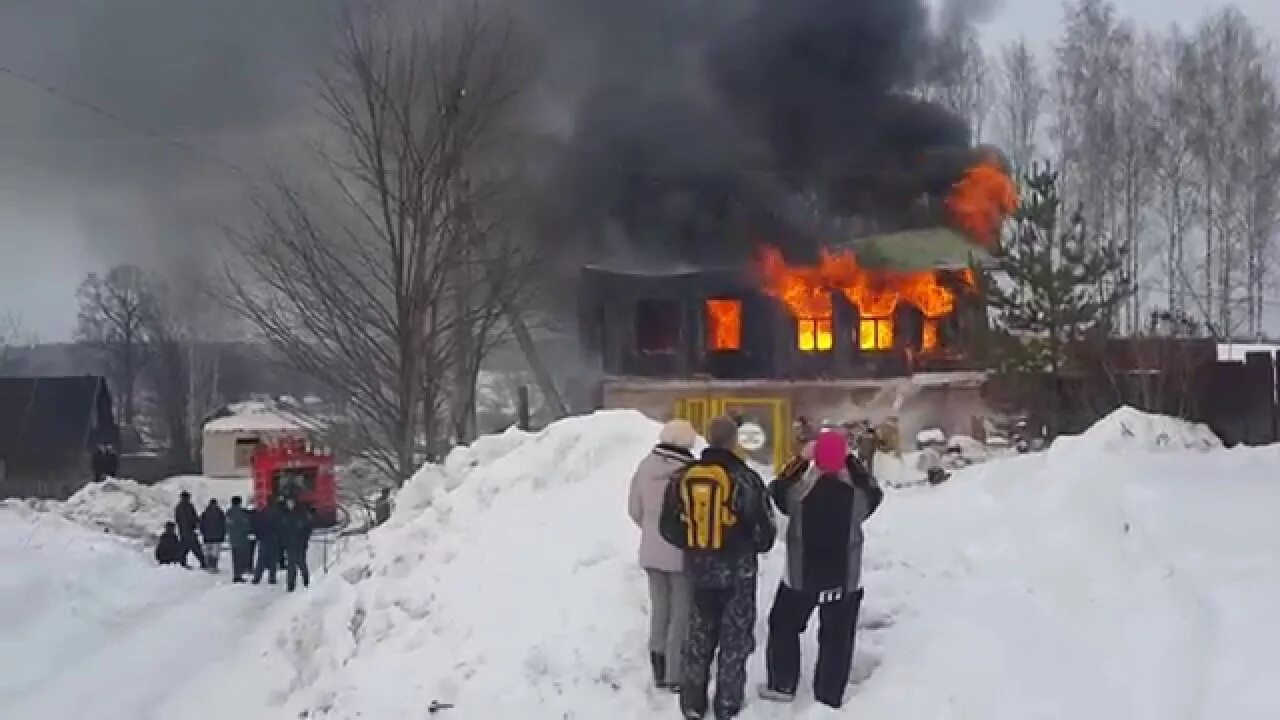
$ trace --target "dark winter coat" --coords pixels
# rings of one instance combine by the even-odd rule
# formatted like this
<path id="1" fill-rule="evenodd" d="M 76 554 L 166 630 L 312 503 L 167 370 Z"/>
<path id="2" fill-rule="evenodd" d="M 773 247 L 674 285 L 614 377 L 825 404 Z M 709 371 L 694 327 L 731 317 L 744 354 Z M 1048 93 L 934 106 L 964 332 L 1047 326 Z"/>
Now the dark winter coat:
<path id="1" fill-rule="evenodd" d="M 676 483 L 669 483 L 664 499 L 660 527 L 663 538 L 677 547 L 685 548 L 684 569 L 690 584 L 696 588 L 730 588 L 736 579 L 755 578 L 758 572 L 758 554 L 768 552 L 775 542 L 777 529 L 766 486 L 762 479 L 732 451 L 710 447 L 703 451 L 700 461 L 719 464 L 733 481 L 733 510 L 739 521 L 726 536 L 723 549 L 714 551 L 688 550 L 684 522 L 681 516 L 681 503 Z"/>
<path id="2" fill-rule="evenodd" d="M 91 459 L 92 470 L 96 480 L 115 475 L 116 470 L 111 467 L 110 454 L 103 448 L 94 449 Z"/>
<path id="3" fill-rule="evenodd" d="M 279 535 L 280 513 L 276 505 L 272 504 L 257 510 L 251 515 L 253 533 L 260 543 L 274 543 Z"/>
<path id="4" fill-rule="evenodd" d="M 312 530 L 312 525 L 310 513 L 300 505 L 291 510 L 283 512 L 280 522 L 280 539 L 284 547 L 291 552 L 299 551 L 304 552 L 308 545 Z"/>
<path id="5" fill-rule="evenodd" d="M 249 544 L 250 536 L 253 531 L 251 518 L 249 512 L 242 507 L 233 506 L 226 512 L 226 530 L 230 544 L 234 547 L 242 547 Z"/>
<path id="6" fill-rule="evenodd" d="M 851 592 L 859 589 L 864 538 L 862 523 L 874 513 L 883 499 L 883 493 L 866 467 L 853 456 L 848 456 L 844 471 L 823 475 L 809 461 L 798 459 L 788 464 L 771 485 L 770 492 L 776 504 L 790 518 L 787 530 L 787 559 L 784 579 L 789 588 L 806 593 L 817 593 L 837 589 Z"/>
<path id="7" fill-rule="evenodd" d="M 104 454 L 103 468 L 107 476 L 114 477 L 118 477 L 119 467 L 119 454 L 113 450 L 108 449 Z"/>
<path id="8" fill-rule="evenodd" d="M 159 564 L 176 564 L 181 563 L 184 559 L 185 553 L 177 535 L 173 532 L 166 531 L 161 534 L 155 549 L 155 555 L 156 559 Z"/>
<path id="9" fill-rule="evenodd" d="M 180 536 L 187 537 L 195 536 L 195 530 L 199 522 L 199 516 L 193 504 L 189 501 L 180 501 L 175 508 L 175 522 Z"/>
<path id="10" fill-rule="evenodd" d="M 220 543 L 226 539 L 227 531 L 227 517 L 219 506 L 211 504 L 204 511 L 200 518 L 200 531 L 205 543 Z"/>

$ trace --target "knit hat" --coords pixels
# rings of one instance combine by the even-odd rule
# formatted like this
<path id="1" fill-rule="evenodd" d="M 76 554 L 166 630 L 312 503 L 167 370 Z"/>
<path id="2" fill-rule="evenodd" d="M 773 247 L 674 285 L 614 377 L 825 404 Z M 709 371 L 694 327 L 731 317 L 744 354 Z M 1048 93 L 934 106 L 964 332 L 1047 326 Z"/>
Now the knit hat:
<path id="1" fill-rule="evenodd" d="M 848 448 L 844 434 L 835 431 L 825 430 L 819 434 L 816 440 L 813 452 L 814 461 L 820 471 L 824 473 L 834 473 L 844 469 Z"/>
<path id="2" fill-rule="evenodd" d="M 662 427 L 659 437 L 659 443 L 689 449 L 693 447 L 697 440 L 697 433 L 688 421 L 681 419 L 676 419 L 668 422 Z"/>
<path id="3" fill-rule="evenodd" d="M 708 427 L 707 440 L 709 445 L 714 448 L 732 450 L 737 445 L 739 425 L 731 418 L 723 415 L 713 419 Z"/>

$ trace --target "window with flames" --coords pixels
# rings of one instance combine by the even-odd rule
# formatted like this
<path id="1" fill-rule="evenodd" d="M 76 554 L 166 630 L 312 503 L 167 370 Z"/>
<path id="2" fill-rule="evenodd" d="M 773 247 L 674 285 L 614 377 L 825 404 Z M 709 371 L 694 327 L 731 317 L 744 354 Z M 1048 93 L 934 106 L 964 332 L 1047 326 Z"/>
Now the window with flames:
<path id="1" fill-rule="evenodd" d="M 727 298 L 712 298 L 705 302 L 707 336 L 706 343 L 708 350 L 715 352 L 733 352 L 742 350 L 742 304 L 740 300 Z"/>

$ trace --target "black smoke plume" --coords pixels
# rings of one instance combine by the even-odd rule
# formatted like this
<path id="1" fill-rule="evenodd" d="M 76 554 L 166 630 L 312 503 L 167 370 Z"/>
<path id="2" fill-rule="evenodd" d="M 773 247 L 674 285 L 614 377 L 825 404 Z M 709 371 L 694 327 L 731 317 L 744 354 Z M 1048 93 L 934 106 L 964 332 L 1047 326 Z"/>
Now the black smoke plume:
<path id="1" fill-rule="evenodd" d="M 541 20 L 553 33 L 549 73 L 576 101 L 561 159 L 558 203 L 573 217 L 567 236 L 593 259 L 635 264 L 742 262 L 764 241 L 780 246 L 791 256 L 811 256 L 820 241 L 851 225 L 885 230 L 930 221 L 918 213 L 919 198 L 944 193 L 967 164 L 971 133 L 965 122 L 945 109 L 913 98 L 942 39 L 931 27 L 924 0 L 651 0 L 547 0 Z M 950 18 L 972 13 L 954 10 L 974 3 L 948 3 Z M 959 23 L 947 20 L 948 33 Z"/>

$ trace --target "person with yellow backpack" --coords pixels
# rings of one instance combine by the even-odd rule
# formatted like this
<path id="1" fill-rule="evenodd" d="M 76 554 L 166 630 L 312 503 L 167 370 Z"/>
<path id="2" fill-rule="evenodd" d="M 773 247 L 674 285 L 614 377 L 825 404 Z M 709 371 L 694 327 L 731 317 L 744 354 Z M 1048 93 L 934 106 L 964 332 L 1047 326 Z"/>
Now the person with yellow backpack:
<path id="1" fill-rule="evenodd" d="M 680 690 L 680 708 L 685 719 L 701 720 L 711 708 L 716 720 L 729 720 L 737 716 L 743 707 L 746 679 L 746 661 L 755 648 L 756 598 L 758 555 L 770 551 L 778 534 L 768 493 L 762 478 L 736 454 L 738 426 L 731 417 L 716 417 L 706 432 L 708 445 L 699 459 L 673 476 L 666 489 L 659 528 L 664 539 L 684 552 L 684 569 L 692 598 L 689 626 L 684 648 L 684 678 Z M 709 709 L 708 692 L 713 658 L 717 667 L 715 698 Z"/>

